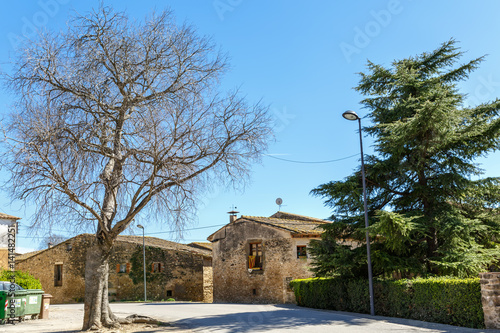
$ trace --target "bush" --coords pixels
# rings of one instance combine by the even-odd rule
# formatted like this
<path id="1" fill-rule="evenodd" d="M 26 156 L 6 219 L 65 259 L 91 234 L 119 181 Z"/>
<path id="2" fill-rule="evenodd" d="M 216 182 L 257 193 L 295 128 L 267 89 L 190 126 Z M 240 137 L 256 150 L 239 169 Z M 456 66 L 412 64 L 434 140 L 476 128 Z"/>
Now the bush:
<path id="1" fill-rule="evenodd" d="M 19 271 L 15 271 L 15 283 L 22 287 L 22 288 L 29 289 L 42 289 L 42 286 L 39 280 L 34 277 L 28 273 L 27 272 Z M 1 270 L 0 273 L 0 281 L 11 281 L 11 276 L 12 272 L 8 270 Z"/>
<path id="2" fill-rule="evenodd" d="M 409 280 L 387 281 L 389 280 L 374 281 L 374 295 L 375 311 L 377 315 L 414 319 L 473 328 L 484 328 L 484 316 L 482 308 L 479 278 L 462 279 L 442 277 L 438 278 L 420 278 Z M 298 305 L 315 308 L 364 313 L 370 313 L 368 280 L 344 279 L 338 278 L 322 278 L 295 280 L 291 282 Z"/>

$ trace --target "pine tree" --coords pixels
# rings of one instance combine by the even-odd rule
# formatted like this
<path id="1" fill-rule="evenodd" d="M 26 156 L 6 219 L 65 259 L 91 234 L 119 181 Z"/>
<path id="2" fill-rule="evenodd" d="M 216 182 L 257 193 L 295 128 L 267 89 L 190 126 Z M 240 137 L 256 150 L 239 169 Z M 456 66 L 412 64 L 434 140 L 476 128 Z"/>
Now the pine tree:
<path id="1" fill-rule="evenodd" d="M 374 275 L 391 275 L 396 272 L 404 276 L 432 274 L 467 276 L 473 275 L 498 263 L 500 256 L 500 177 L 480 179 L 483 172 L 474 160 L 500 149 L 500 99 L 474 107 L 464 107 L 465 95 L 458 92 L 457 83 L 468 78 L 469 74 L 483 61 L 483 56 L 457 66 L 462 54 L 454 40 L 449 40 L 434 51 L 394 62 L 388 68 L 368 62 L 368 73 L 361 73 L 361 80 L 356 89 L 366 97 L 362 102 L 373 124 L 363 130 L 375 138 L 375 155 L 366 157 L 366 177 Z M 314 272 L 319 276 L 338 274 L 350 276 L 364 275 L 366 268 L 366 255 L 364 236 L 362 184 L 359 170 L 345 179 L 324 184 L 313 190 L 311 194 L 325 198 L 325 204 L 333 209 L 332 224 L 324 234 L 323 239 L 313 245 L 311 251 L 315 257 Z M 354 242 L 358 247 L 342 241 Z"/>

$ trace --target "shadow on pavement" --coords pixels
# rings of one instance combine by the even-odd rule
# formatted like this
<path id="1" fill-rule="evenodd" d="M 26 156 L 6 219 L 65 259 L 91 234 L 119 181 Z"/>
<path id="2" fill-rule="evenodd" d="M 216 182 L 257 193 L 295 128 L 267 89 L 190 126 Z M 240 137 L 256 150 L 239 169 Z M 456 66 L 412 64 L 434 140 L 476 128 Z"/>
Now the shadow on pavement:
<path id="1" fill-rule="evenodd" d="M 217 315 L 211 315 L 180 320 L 176 324 L 186 325 L 191 328 L 202 329 L 212 332 L 222 331 L 230 333 L 239 333 L 275 330 L 297 329 L 308 327 L 308 332 L 316 326 L 328 326 L 334 333 L 336 328 L 361 327 L 383 322 L 397 325 L 406 326 L 399 329 L 406 332 L 419 331 L 423 328 L 442 333 L 475 332 L 484 332 L 484 330 L 473 329 L 405 319 L 364 315 L 362 314 L 303 308 L 292 305 L 276 305 L 271 307 L 264 305 L 256 310 L 262 311 L 232 313 Z M 309 315 L 311 310 L 317 313 L 313 316 Z M 147 305 L 150 306 L 155 304 L 153 302 Z"/>

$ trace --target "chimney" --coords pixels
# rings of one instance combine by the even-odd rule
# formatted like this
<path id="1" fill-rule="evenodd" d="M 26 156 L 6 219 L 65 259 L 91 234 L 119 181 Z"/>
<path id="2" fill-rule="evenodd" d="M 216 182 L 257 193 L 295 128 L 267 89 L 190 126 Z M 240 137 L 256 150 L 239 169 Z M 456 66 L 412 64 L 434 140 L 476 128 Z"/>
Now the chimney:
<path id="1" fill-rule="evenodd" d="M 50 249 L 53 245 L 52 241 L 51 243 L 50 241 L 48 244 L 48 249 Z"/>
<path id="2" fill-rule="evenodd" d="M 230 223 L 234 223 L 234 222 L 237 218 L 237 213 L 238 213 L 240 212 L 236 211 L 234 209 L 231 211 L 227 213 L 230 214 L 229 219 Z"/>

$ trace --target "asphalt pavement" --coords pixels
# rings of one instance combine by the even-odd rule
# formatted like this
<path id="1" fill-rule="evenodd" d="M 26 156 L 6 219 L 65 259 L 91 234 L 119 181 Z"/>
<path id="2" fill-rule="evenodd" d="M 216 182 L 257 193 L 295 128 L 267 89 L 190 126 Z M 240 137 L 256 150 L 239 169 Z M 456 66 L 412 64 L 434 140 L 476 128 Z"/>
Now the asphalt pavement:
<path id="1" fill-rule="evenodd" d="M 167 302 L 163 303 L 111 303 L 111 309 L 119 316 L 123 317 L 133 314 L 146 315 L 172 324 L 168 330 L 173 332 L 234 333 L 261 332 L 274 333 L 282 332 L 327 333 L 387 332 L 434 333 L 483 332 L 492 333 L 500 330 L 490 330 L 472 329 L 419 321 L 342 312 L 317 310 L 299 307 L 294 305 L 219 304 L 213 304 L 182 302 Z M 83 317 L 83 304 L 66 304 L 64 305 L 51 305 L 50 319 L 44 320 L 30 320 L 14 325 L 7 324 L 0 327 L 0 332 L 39 332 L 78 332 L 81 328 Z M 150 329 L 143 332 L 160 332 L 156 330 Z"/>

